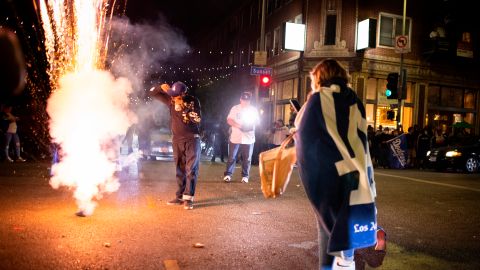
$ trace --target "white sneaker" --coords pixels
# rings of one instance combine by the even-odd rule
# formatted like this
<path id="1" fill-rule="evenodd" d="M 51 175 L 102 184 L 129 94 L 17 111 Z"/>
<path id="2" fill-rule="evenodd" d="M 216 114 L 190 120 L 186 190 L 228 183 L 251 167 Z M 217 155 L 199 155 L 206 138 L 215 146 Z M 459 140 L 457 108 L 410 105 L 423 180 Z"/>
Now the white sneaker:
<path id="1" fill-rule="evenodd" d="M 17 162 L 26 162 L 26 160 L 21 157 L 20 156 L 17 160 Z"/>
<path id="2" fill-rule="evenodd" d="M 248 177 L 242 177 L 242 178 L 241 182 L 244 183 L 248 183 L 249 181 Z"/>
<path id="3" fill-rule="evenodd" d="M 225 176 L 224 176 L 223 180 L 226 182 L 231 182 L 231 176 L 227 175 Z"/>
<path id="4" fill-rule="evenodd" d="M 9 162 L 14 162 L 14 160 L 7 156 L 6 160 Z"/>
<path id="5" fill-rule="evenodd" d="M 336 256 L 333 262 L 332 266 L 332 270 L 355 270 L 355 262 L 353 261 L 348 261 Z"/>

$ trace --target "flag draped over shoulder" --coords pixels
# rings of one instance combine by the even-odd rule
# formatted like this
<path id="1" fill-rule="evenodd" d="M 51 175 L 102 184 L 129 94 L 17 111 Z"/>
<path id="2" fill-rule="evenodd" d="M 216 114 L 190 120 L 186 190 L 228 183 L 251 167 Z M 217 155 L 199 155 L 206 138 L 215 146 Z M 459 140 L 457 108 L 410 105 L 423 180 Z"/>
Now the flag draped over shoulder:
<path id="1" fill-rule="evenodd" d="M 328 252 L 333 255 L 339 251 L 364 247 L 373 245 L 376 241 L 376 217 L 375 198 L 376 194 L 373 176 L 373 169 L 368 148 L 365 113 L 364 106 L 353 91 L 341 80 L 338 84 L 334 82 L 328 87 L 322 87 L 320 92 L 315 93 L 310 97 L 297 116 L 296 122 L 297 130 L 296 137 L 297 159 L 299 170 L 306 192 L 318 215 L 320 225 L 330 234 Z"/>

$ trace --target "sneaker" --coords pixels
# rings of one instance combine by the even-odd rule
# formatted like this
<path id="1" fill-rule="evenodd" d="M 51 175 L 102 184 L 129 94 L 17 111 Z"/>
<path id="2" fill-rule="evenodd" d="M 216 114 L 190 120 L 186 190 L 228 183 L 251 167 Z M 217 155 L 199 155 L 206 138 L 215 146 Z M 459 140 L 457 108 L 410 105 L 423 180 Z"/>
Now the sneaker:
<path id="1" fill-rule="evenodd" d="M 242 177 L 242 178 L 241 182 L 244 183 L 248 183 L 249 182 L 249 178 L 247 177 Z"/>
<path id="2" fill-rule="evenodd" d="M 174 199 L 167 202 L 167 205 L 181 205 L 185 202 L 181 199 L 177 198 Z"/>
<path id="3" fill-rule="evenodd" d="M 20 162 L 26 162 L 26 160 L 21 157 L 20 157 L 15 161 Z"/>
<path id="4" fill-rule="evenodd" d="M 227 175 L 225 176 L 224 176 L 223 180 L 226 182 L 231 182 L 231 176 Z"/>
<path id="5" fill-rule="evenodd" d="M 7 156 L 6 160 L 9 162 L 14 162 L 14 160 Z"/>
<path id="6" fill-rule="evenodd" d="M 332 270 L 355 270 L 355 262 L 353 261 L 347 261 L 339 257 L 335 257 L 334 261 L 332 265 Z"/>
<path id="7" fill-rule="evenodd" d="M 185 200 L 183 204 L 184 205 L 184 209 L 187 210 L 192 210 L 193 208 L 193 201 L 191 200 Z"/>

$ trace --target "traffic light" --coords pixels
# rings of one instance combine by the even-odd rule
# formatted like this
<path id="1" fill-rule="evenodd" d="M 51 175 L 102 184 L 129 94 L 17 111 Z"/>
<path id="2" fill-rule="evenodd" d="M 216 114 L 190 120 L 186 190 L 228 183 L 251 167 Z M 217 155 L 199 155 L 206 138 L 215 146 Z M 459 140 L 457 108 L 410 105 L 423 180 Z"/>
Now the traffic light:
<path id="1" fill-rule="evenodd" d="M 389 73 L 387 77 L 387 82 L 385 94 L 387 97 L 387 99 L 398 99 L 398 84 L 399 74 L 397 73 Z"/>
<path id="2" fill-rule="evenodd" d="M 269 75 L 261 75 L 260 78 L 259 93 L 259 97 L 268 98 L 269 96 L 271 81 L 271 76 Z"/>

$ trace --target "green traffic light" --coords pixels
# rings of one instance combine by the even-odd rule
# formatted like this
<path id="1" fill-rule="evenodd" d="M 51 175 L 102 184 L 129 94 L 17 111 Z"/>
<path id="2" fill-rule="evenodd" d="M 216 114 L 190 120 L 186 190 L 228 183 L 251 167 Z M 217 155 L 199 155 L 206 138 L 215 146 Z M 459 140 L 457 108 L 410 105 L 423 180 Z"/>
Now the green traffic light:
<path id="1" fill-rule="evenodd" d="M 389 97 L 392 95 L 392 91 L 388 89 L 386 89 L 385 94 L 388 98 Z"/>

